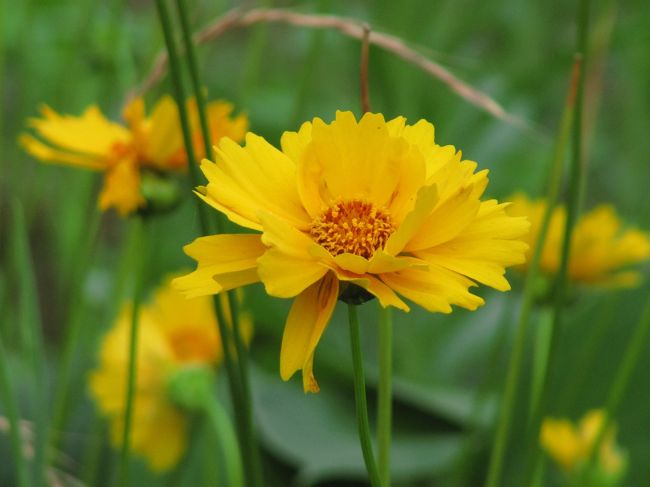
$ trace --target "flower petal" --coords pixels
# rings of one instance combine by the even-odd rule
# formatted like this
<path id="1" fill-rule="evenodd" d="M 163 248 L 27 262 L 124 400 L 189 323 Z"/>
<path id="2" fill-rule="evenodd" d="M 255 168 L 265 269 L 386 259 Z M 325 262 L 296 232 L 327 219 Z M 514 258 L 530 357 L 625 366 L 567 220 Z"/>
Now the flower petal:
<path id="1" fill-rule="evenodd" d="M 30 135 L 22 134 L 19 138 L 20 145 L 32 156 L 44 162 L 54 162 L 88 169 L 101 170 L 105 169 L 107 164 L 107 160 L 90 155 L 82 155 L 53 148 L 43 143 Z"/>
<path id="2" fill-rule="evenodd" d="M 389 238 L 384 249 L 388 255 L 395 256 L 400 253 L 415 234 L 419 231 L 423 221 L 426 219 L 438 201 L 438 191 L 436 185 L 422 187 L 418 192 L 415 204 L 412 210 L 393 234 Z"/>
<path id="3" fill-rule="evenodd" d="M 99 197 L 99 205 L 102 210 L 114 207 L 122 216 L 129 214 L 135 211 L 146 203 L 140 192 L 140 174 L 137 167 L 133 161 L 125 160 L 114 165 L 106 172 L 104 184 Z"/>
<path id="4" fill-rule="evenodd" d="M 31 118 L 29 124 L 42 138 L 52 145 L 74 153 L 92 156 L 101 160 L 105 160 L 109 158 L 115 146 L 127 144 L 130 139 L 130 135 L 127 129 L 116 123 L 110 121 L 105 117 L 97 106 L 90 106 L 80 116 L 60 115 L 47 106 L 42 106 L 41 111 L 43 118 Z"/>
<path id="5" fill-rule="evenodd" d="M 414 269 L 407 269 L 392 273 L 382 274 L 381 279 L 391 288 L 429 311 L 448 313 L 452 311 L 451 305 L 457 305 L 473 311 L 485 302 L 480 298 L 468 292 L 468 288 L 475 285 L 472 281 L 458 274 L 438 266 L 431 265 L 428 270 Z"/>
<path id="6" fill-rule="evenodd" d="M 318 392 L 318 386 L 312 372 L 314 351 L 333 312 L 338 296 L 338 281 L 333 274 L 329 274 L 306 289 L 295 299 L 287 319 L 283 336 L 280 358 L 280 372 L 282 379 L 286 381 L 298 370 L 303 369 L 303 384 L 305 392 Z"/>
<path id="7" fill-rule="evenodd" d="M 170 164 L 183 146 L 182 132 L 179 121 L 178 109 L 176 103 L 169 95 L 164 95 L 155 105 L 149 119 L 149 133 L 147 138 L 146 155 L 148 162 L 157 167 L 163 169 L 169 169 Z"/>
<path id="8" fill-rule="evenodd" d="M 183 247 L 186 254 L 195 259 L 198 265 L 195 271 L 187 275 L 173 280 L 173 286 L 184 293 L 188 297 L 192 297 L 219 293 L 223 290 L 231 289 L 259 281 L 257 270 L 257 260 L 267 248 L 262 244 L 260 235 L 236 234 L 223 234 L 198 238 L 192 243 Z"/>
<path id="9" fill-rule="evenodd" d="M 260 278 L 269 294 L 278 297 L 293 297 L 318 280 L 326 274 L 327 268 L 310 254 L 309 249 L 314 246 L 314 242 L 303 233 L 290 225 L 285 221 L 269 213 L 259 212 L 259 219 L 262 223 L 264 232 L 262 236 L 263 243 L 271 247 L 258 261 L 259 266 L 258 270 Z"/>
<path id="10" fill-rule="evenodd" d="M 227 215 L 229 219 L 247 227 L 260 230 L 261 226 L 257 213 L 261 209 L 278 216 L 297 228 L 307 229 L 311 221 L 300 200 L 296 185 L 296 166 L 290 159 L 259 136 L 249 133 L 246 137 L 246 147 L 241 147 L 227 137 L 221 140 L 217 153 L 218 158 L 216 164 L 206 160 L 201 163 L 201 168 L 209 182 L 204 200 Z"/>

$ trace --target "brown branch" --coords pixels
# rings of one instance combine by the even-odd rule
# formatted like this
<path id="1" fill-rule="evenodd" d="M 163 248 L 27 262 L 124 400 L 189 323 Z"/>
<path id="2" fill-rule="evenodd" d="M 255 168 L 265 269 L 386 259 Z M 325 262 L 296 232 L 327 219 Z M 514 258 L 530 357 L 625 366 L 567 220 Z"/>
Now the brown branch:
<path id="1" fill-rule="evenodd" d="M 369 96 L 369 76 L 368 72 L 369 60 L 369 46 L 370 28 L 368 24 L 363 24 L 363 32 L 360 63 L 360 92 L 362 112 L 366 113 L 371 111 Z"/>
<path id="2" fill-rule="evenodd" d="M 236 28 L 248 27 L 258 23 L 284 23 L 300 27 L 320 29 L 334 29 L 349 37 L 362 40 L 364 36 L 364 24 L 354 19 L 328 15 L 304 14 L 281 9 L 255 9 L 244 11 L 233 9 L 217 19 L 194 36 L 195 43 L 201 44 L 211 41 Z M 373 30 L 368 37 L 369 43 L 389 52 L 414 65 L 445 84 L 453 91 L 470 103 L 484 110 L 499 119 L 521 128 L 531 129 L 530 125 L 522 119 L 507 112 L 500 104 L 484 93 L 474 88 L 461 80 L 444 67 L 422 55 L 405 43 L 401 38 Z M 166 72 L 167 62 L 166 53 L 161 52 L 157 57 L 152 70 L 138 91 L 141 94 L 149 90 L 159 82 Z"/>

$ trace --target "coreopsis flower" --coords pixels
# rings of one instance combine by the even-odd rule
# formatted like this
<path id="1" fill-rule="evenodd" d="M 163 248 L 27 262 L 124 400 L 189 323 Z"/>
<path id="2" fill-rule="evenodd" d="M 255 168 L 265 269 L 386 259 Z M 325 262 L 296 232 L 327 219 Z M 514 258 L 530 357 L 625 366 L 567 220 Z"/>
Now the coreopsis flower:
<path id="1" fill-rule="evenodd" d="M 221 361 L 223 352 L 211 300 L 207 298 L 187 300 L 167 283 L 158 290 L 150 304 L 143 306 L 140 310 L 136 381 L 134 389 L 131 440 L 132 451 L 144 457 L 153 471 L 166 471 L 179 461 L 186 449 L 189 421 L 188 413 L 174 402 L 170 389 L 173 379 L 182 372 L 200 367 L 214 369 Z M 98 367 L 89 375 L 89 390 L 101 413 L 109 419 L 111 441 L 115 447 L 121 446 L 123 438 L 124 414 L 126 399 L 128 356 L 131 319 L 131 305 L 125 305 L 113 327 L 105 337 L 101 345 Z M 250 317 L 243 313 L 240 318 L 245 339 L 250 338 L 252 327 Z M 223 303 L 227 319 L 231 315 L 225 298 Z"/>
<path id="2" fill-rule="evenodd" d="M 599 431 L 604 421 L 604 414 L 602 410 L 592 410 L 587 413 L 576 426 L 567 419 L 544 418 L 540 434 L 540 442 L 542 447 L 557 464 L 569 475 L 574 475 L 585 465 L 593 449 Z M 617 446 L 615 440 L 616 432 L 613 426 L 606 433 L 597 456 L 597 466 L 605 474 L 610 477 L 617 477 L 621 475 L 625 467 L 625 460 L 624 456 Z"/>
<path id="3" fill-rule="evenodd" d="M 641 274 L 630 267 L 650 258 L 650 237 L 638 229 L 624 228 L 612 206 L 603 204 L 596 207 L 582 216 L 574 227 L 568 266 L 568 278 L 575 283 L 610 286 L 633 286 L 639 282 Z M 549 277 L 555 275 L 559 270 L 566 213 L 564 206 L 559 206 L 553 209 L 547 235 L 541 255 L 540 266 L 541 272 Z M 547 206 L 545 200 L 531 201 L 523 193 L 512 197 L 513 203 L 508 209 L 508 213 L 515 216 L 527 216 L 531 222 L 531 230 L 526 237 L 531 247 L 528 251 L 529 255 L 538 237 L 544 212 Z"/>
<path id="4" fill-rule="evenodd" d="M 99 198 L 99 206 L 103 211 L 113 207 L 123 216 L 145 208 L 149 209 L 157 202 L 155 197 L 161 185 L 159 176 L 183 170 L 187 164 L 179 122 L 177 105 L 170 96 L 163 96 L 154 106 L 150 115 L 146 116 L 143 98 L 135 98 L 126 105 L 123 111 L 125 125 L 108 120 L 96 105 L 88 108 L 80 116 L 60 115 L 46 105 L 41 108 L 41 118 L 30 119 L 29 123 L 39 138 L 26 134 L 21 135 L 20 143 L 33 156 L 43 161 L 59 163 L 104 172 L 104 183 Z M 244 115 L 231 119 L 232 106 L 224 102 L 212 102 L 207 108 L 212 141 L 226 135 L 240 141 L 247 127 L 247 120 Z M 195 144 L 202 154 L 202 145 L 198 123 L 193 123 Z M 188 103 L 192 120 L 196 119 L 194 103 L 191 99 Z M 161 206 L 169 205 L 167 196 L 163 193 Z"/>
<path id="5" fill-rule="evenodd" d="M 523 262 L 527 245 L 519 239 L 529 227 L 525 218 L 507 216 L 505 206 L 492 199 L 480 201 L 488 182 L 486 170 L 475 172 L 478 164 L 463 159 L 455 148 L 434 143 L 434 126 L 423 120 L 410 126 L 402 116 L 386 122 L 382 115 L 367 113 L 358 122 L 351 112 L 337 112 L 336 119 L 328 124 L 317 118 L 302 125 L 298 132 L 284 132 L 279 151 L 259 136 L 249 133 L 244 147 L 224 138 L 216 151 L 216 162 L 205 160 L 200 165 L 209 185 L 198 188 L 197 195 L 232 221 L 256 233 L 205 236 L 184 247 L 187 254 L 198 262 L 197 270 L 175 281 L 175 285 L 189 296 L 212 294 L 261 281 L 269 295 L 284 298 L 295 298 L 286 322 L 280 356 L 280 376 L 287 381 L 296 371 L 302 370 L 304 391 L 315 392 L 319 389 L 312 370 L 315 349 L 338 299 L 354 304 L 375 297 L 382 306 L 410 310 L 403 297 L 433 312 L 450 313 L 453 304 L 473 311 L 485 301 L 468 290 L 479 282 L 502 291 L 509 290 L 504 267 Z"/>

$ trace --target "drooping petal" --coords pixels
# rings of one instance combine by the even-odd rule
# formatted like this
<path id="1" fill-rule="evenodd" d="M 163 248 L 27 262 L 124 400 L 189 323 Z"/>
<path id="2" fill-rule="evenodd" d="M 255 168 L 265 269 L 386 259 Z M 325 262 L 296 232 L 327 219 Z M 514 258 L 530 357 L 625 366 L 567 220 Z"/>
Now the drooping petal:
<path id="1" fill-rule="evenodd" d="M 106 173 L 103 187 L 99 197 L 99 205 L 102 210 L 110 208 L 114 208 L 123 216 L 127 215 L 135 211 L 146 203 L 140 191 L 140 174 L 137 167 L 133 161 L 129 160 L 123 160 L 110 167 Z"/>
<path id="2" fill-rule="evenodd" d="M 192 243 L 183 248 L 186 253 L 197 261 L 197 269 L 188 275 L 174 279 L 173 286 L 184 293 L 188 297 L 193 297 L 219 293 L 223 290 L 231 289 L 260 281 L 257 272 L 257 260 L 267 248 L 261 243 L 261 235 L 237 234 L 223 234 L 198 238 Z"/>
<path id="3" fill-rule="evenodd" d="M 312 371 L 314 351 L 330 318 L 335 306 L 338 295 L 338 281 L 334 275 L 328 274 L 324 278 L 313 284 L 296 297 L 289 313 L 284 331 L 280 357 L 280 372 L 282 379 L 286 381 L 298 370 L 303 369 L 303 382 L 305 392 L 318 392 L 318 386 Z"/>

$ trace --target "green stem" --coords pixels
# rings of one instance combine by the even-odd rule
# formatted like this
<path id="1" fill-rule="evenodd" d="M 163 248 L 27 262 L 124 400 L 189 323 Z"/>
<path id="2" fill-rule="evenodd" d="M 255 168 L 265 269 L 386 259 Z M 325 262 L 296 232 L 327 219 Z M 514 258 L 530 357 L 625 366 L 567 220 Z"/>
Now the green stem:
<path id="1" fill-rule="evenodd" d="M 524 283 L 523 296 L 513 347 L 508 366 L 505 386 L 499 412 L 497 428 L 493 441 L 492 450 L 486 483 L 486 487 L 499 487 L 505 457 L 511 421 L 514 411 L 527 336 L 529 327 L 529 318 L 535 298 L 535 293 L 540 266 L 543 247 L 546 240 L 552 214 L 559 192 L 561 180 L 563 163 L 573 118 L 573 106 L 576 83 L 576 74 L 581 66 L 576 62 L 573 71 L 573 75 L 568 94 L 555 145 L 546 195 L 546 206 Z"/>
<path id="2" fill-rule="evenodd" d="M 134 397 L 135 387 L 137 380 L 137 362 L 138 334 L 144 275 L 146 254 L 147 256 L 145 223 L 140 216 L 134 216 L 133 224 L 137 233 L 136 241 L 140 243 L 137 255 L 141 258 L 134 269 L 133 296 L 131 314 L 131 321 L 129 341 L 128 368 L 126 398 L 122 444 L 120 457 L 119 486 L 124 487 L 128 486 L 129 478 L 131 428 L 133 417 Z"/>
<path id="3" fill-rule="evenodd" d="M 581 64 L 580 74 L 577 79 L 572 131 L 572 144 L 571 165 L 568 184 L 566 219 L 563 238 L 559 270 L 556 277 L 554 289 L 553 318 L 548 355 L 548 365 L 543 378 L 538 403 L 533 405 L 529 440 L 534 452 L 534 460 L 532 464 L 528 462 L 527 472 L 525 480 L 531 480 L 536 463 L 543 461 L 543 453 L 538 441 L 542 420 L 548 407 L 549 398 L 550 380 L 554 371 L 556 350 L 565 306 L 565 300 L 568 284 L 568 270 L 573 232 L 578 216 L 584 182 L 583 151 L 582 135 L 583 111 L 587 39 L 589 15 L 589 0 L 580 0 L 577 14 L 578 36 L 576 58 Z"/>
<path id="4" fill-rule="evenodd" d="M 240 421 L 243 438 L 243 444 L 247 446 L 246 458 L 248 462 L 247 471 L 250 476 L 250 483 L 257 486 L 262 484 L 262 471 L 259 453 L 256 447 L 257 442 L 253 425 L 252 401 L 250 391 L 250 381 L 248 369 L 248 358 L 247 351 L 239 325 L 238 305 L 233 292 L 226 292 L 232 323 L 232 332 L 237 358 L 241 399 L 241 417 Z M 206 113 L 206 102 L 201 87 L 200 78 L 193 40 L 186 12 L 184 0 L 176 0 L 177 9 L 179 14 L 190 75 L 192 82 L 193 92 L 195 96 L 206 157 L 211 154 L 212 144 Z M 221 220 L 217 219 L 217 232 L 221 233 L 222 229 Z"/>
<path id="5" fill-rule="evenodd" d="M 229 418 L 226 412 L 214 394 L 208 394 L 203 402 L 204 411 L 208 418 L 222 450 L 226 464 L 227 485 L 230 487 L 243 487 L 242 462 L 236 436 Z"/>
<path id="6" fill-rule="evenodd" d="M 27 465 L 24 453 L 22 434 L 18 413 L 17 403 L 13 393 L 13 389 L 8 372 L 10 368 L 3 344 L 2 334 L 0 332 L 0 398 L 4 404 L 9 423 L 9 433 L 13 458 L 13 465 L 15 465 L 17 485 L 20 487 L 28 487 L 30 483 L 27 471 Z"/>
<path id="7" fill-rule="evenodd" d="M 356 413 L 358 425 L 358 431 L 364 460 L 372 487 L 382 487 L 382 485 L 373 452 L 372 447 L 367 408 L 364 372 L 361 352 L 359 324 L 356 306 L 352 304 L 348 304 L 350 339 L 353 363 L 354 387 L 354 392 L 356 407 Z"/>
<path id="8" fill-rule="evenodd" d="M 225 366 L 237 421 L 237 426 L 246 464 L 247 486 L 261 486 L 261 467 L 252 424 L 252 409 L 249 388 L 246 352 L 238 326 L 236 302 L 232 293 L 227 293 L 228 301 L 230 305 L 234 339 L 231 335 L 220 300 L 216 298 L 214 300 L 219 330 L 223 345 Z M 185 97 L 181 76 L 181 69 L 178 55 L 174 41 L 172 28 L 168 11 L 164 0 L 156 0 L 157 6 L 169 57 L 170 71 L 174 85 L 185 146 L 193 185 L 200 185 L 201 176 L 195 160 L 189 121 L 184 101 Z M 203 235 L 207 235 L 212 233 L 207 207 L 197 201 Z M 204 103 L 199 103 L 202 99 L 197 67 L 195 62 L 190 66 L 197 90 L 196 96 L 199 113 L 204 109 Z M 183 26 L 187 53 L 195 51 L 186 17 Z M 239 358 L 236 370 L 229 344 L 234 343 Z M 209 134 L 206 123 L 202 125 L 204 143 L 209 147 Z M 179 3 L 179 10 L 183 10 L 183 5 Z"/>
<path id="9" fill-rule="evenodd" d="M 592 471 L 597 461 L 597 454 L 600 450 L 601 445 L 604 440 L 613 418 L 617 413 L 621 402 L 628 388 L 633 373 L 636 369 L 642 352 L 647 345 L 648 336 L 650 333 L 650 302 L 649 300 L 643 314 L 637 325 L 633 335 L 629 342 L 621 363 L 618 368 L 614 381 L 609 393 L 604 413 L 604 419 L 601 425 L 590 453 L 587 462 L 587 466 L 584 470 L 586 473 Z"/>
<path id="10" fill-rule="evenodd" d="M 53 413 L 48 444 L 51 451 L 57 451 L 61 434 L 64 429 L 68 411 L 68 399 L 72 397 L 71 378 L 73 371 L 73 362 L 75 355 L 79 348 L 78 344 L 82 322 L 82 298 L 84 285 L 90 266 L 90 259 L 96 242 L 101 216 L 100 212 L 95 209 L 92 213 L 86 234 L 86 238 L 82 245 L 82 249 L 77 254 L 77 268 L 72 277 L 70 284 L 70 298 L 65 329 L 65 335 L 58 377 L 53 400 Z"/>
<path id="11" fill-rule="evenodd" d="M 538 403 L 541 396 L 543 382 L 548 366 L 553 315 L 551 311 L 548 307 L 541 307 L 539 319 L 535 332 L 535 338 L 533 354 L 533 363 L 531 381 L 531 397 L 530 405 L 531 407 L 530 416 L 532 419 L 534 412 L 532 409 Z"/>
<path id="12" fill-rule="evenodd" d="M 25 216 L 21 202 L 15 199 L 12 206 L 13 214 L 13 239 L 12 243 L 13 259 L 15 263 L 20 296 L 20 327 L 22 331 L 23 344 L 31 362 L 33 378 L 34 424 L 34 451 L 32 472 L 34 485 L 39 486 L 45 483 L 46 449 L 45 441 L 47 433 L 48 413 L 46 397 L 46 359 L 42 333 L 42 323 L 33 262 L 31 253 Z"/>
<path id="13" fill-rule="evenodd" d="M 391 309 L 379 306 L 380 317 L 378 338 L 379 344 L 379 370 L 378 393 L 377 423 L 378 463 L 380 476 L 384 487 L 390 487 L 391 482 L 390 475 L 390 457 L 392 414 L 392 320 Z"/>

